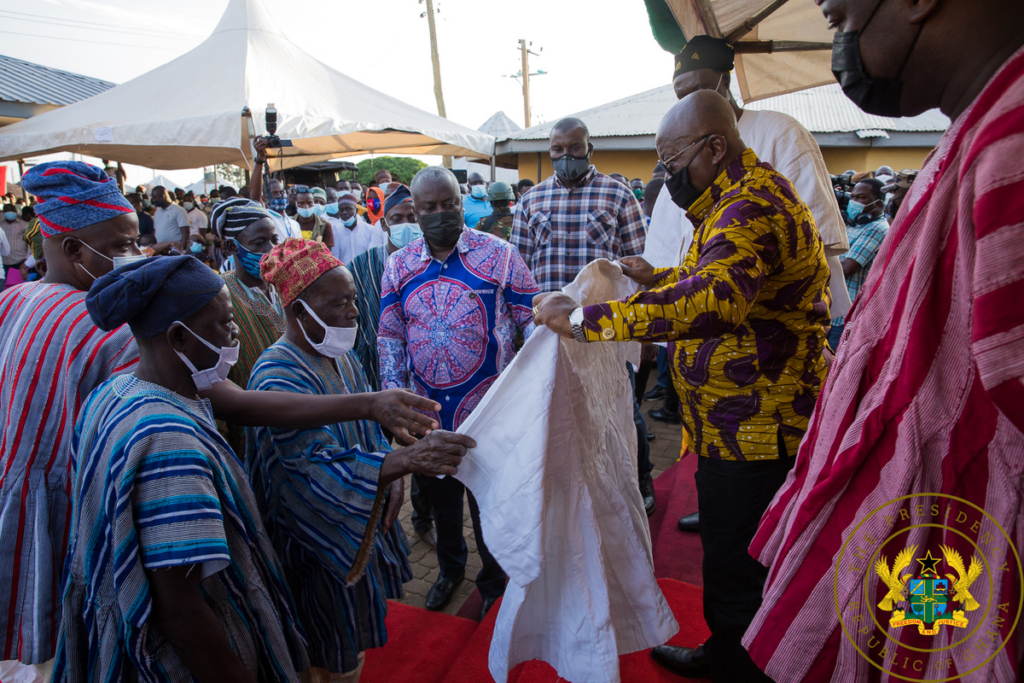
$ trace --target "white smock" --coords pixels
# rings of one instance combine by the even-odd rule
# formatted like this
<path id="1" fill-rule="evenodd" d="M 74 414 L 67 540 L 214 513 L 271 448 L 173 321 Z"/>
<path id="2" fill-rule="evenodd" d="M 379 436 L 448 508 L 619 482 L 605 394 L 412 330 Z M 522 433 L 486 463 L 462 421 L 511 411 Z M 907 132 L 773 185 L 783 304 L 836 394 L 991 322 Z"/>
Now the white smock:
<path id="1" fill-rule="evenodd" d="M 510 578 L 490 642 L 489 669 L 496 683 L 505 683 L 509 671 L 520 662 L 537 659 L 550 663 L 560 676 L 574 683 L 619 683 L 619 656 L 665 643 L 679 627 L 655 579 L 648 522 L 637 484 L 636 429 L 633 420 L 633 395 L 625 365 L 628 359 L 638 360 L 638 343 L 581 343 L 561 338 L 548 328 L 539 326 L 459 430 L 477 441 L 455 476 L 472 491 L 479 505 L 483 535 L 489 549 Z M 602 258 L 587 265 L 563 291 L 585 305 L 628 297 L 637 287 L 616 265 Z"/>

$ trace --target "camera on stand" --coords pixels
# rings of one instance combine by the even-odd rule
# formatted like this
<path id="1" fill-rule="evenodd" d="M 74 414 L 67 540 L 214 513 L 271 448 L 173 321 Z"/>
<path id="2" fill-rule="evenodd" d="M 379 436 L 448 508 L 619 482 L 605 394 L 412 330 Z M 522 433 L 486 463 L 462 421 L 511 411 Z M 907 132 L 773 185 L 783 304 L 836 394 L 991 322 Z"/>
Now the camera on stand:
<path id="1" fill-rule="evenodd" d="M 265 125 L 267 132 L 268 147 L 273 148 L 289 147 L 293 146 L 292 141 L 286 139 L 282 140 L 276 133 L 278 124 L 277 119 L 277 111 L 273 103 L 268 103 L 265 113 Z"/>

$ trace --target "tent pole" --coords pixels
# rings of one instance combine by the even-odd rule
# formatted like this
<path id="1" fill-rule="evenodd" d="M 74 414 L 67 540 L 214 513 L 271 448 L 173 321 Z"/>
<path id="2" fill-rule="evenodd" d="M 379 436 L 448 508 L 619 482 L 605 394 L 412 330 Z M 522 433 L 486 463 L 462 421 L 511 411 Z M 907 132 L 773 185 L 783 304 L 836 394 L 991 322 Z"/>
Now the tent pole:
<path id="1" fill-rule="evenodd" d="M 492 183 L 496 180 L 496 157 L 491 155 L 490 161 L 491 175 L 490 179 Z"/>
<path id="2" fill-rule="evenodd" d="M 22 199 L 27 201 L 27 195 L 22 183 L 24 172 L 24 160 L 20 158 L 17 162 L 19 171 L 19 186 L 21 190 Z M 6 186 L 4 189 L 4 194 L 6 194 Z"/>

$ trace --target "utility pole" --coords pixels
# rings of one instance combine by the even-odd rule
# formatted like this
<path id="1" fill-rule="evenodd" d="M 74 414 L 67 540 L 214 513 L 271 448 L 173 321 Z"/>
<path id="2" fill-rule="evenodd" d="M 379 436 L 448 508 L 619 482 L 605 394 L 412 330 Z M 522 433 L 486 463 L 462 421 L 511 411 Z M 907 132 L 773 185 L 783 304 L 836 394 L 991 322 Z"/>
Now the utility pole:
<path id="1" fill-rule="evenodd" d="M 433 0 L 426 0 L 426 14 L 429 29 L 434 82 L 434 92 L 437 105 L 438 113 L 442 118 L 447 118 L 443 96 L 440 65 L 435 23 L 433 4 Z M 447 169 L 452 167 L 452 156 L 443 156 L 443 164 Z"/>
<path id="2" fill-rule="evenodd" d="M 522 80 L 524 103 L 524 116 L 525 128 L 531 128 L 531 112 L 529 82 L 530 75 L 529 66 L 529 51 L 527 47 L 527 41 L 524 39 L 519 40 L 522 57 Z"/>

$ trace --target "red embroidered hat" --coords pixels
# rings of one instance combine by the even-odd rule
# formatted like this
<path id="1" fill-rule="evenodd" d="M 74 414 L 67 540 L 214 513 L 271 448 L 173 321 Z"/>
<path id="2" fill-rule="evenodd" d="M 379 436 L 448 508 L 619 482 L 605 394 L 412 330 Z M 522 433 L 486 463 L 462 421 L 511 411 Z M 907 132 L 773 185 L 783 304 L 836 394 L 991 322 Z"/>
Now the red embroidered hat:
<path id="1" fill-rule="evenodd" d="M 261 278 L 274 286 L 282 301 L 282 306 L 288 306 L 307 288 L 326 272 L 343 265 L 324 244 L 299 238 L 290 238 L 271 250 L 260 262 Z"/>

